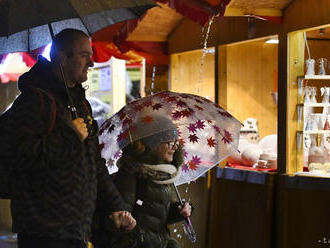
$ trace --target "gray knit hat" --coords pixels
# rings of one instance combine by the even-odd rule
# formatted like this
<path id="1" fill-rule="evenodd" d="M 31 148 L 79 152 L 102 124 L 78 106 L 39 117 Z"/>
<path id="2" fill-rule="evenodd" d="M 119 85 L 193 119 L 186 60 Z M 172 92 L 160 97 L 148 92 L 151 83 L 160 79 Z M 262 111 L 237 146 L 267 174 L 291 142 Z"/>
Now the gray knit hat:
<path id="1" fill-rule="evenodd" d="M 144 124 L 143 121 L 138 121 L 135 126 L 134 132 L 132 132 L 131 137 L 133 141 L 137 140 L 141 140 L 145 145 L 152 149 L 156 147 L 159 143 L 173 141 L 178 138 L 178 132 L 176 126 L 170 119 L 165 116 L 155 114 L 151 115 L 149 113 L 148 117 L 153 120 L 148 123 L 149 124 Z M 141 119 L 145 117 L 142 115 Z"/>
<path id="2" fill-rule="evenodd" d="M 178 132 L 176 128 L 175 127 L 170 129 L 169 129 L 155 134 L 144 138 L 142 140 L 143 143 L 151 149 L 156 147 L 157 146 L 161 143 L 165 142 L 174 141 L 178 138 Z"/>

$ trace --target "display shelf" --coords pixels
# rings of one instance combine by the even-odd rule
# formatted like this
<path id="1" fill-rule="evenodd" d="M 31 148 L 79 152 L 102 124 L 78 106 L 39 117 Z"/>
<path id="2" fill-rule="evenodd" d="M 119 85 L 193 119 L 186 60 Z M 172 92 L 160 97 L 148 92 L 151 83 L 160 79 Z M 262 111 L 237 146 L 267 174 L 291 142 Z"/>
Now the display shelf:
<path id="1" fill-rule="evenodd" d="M 309 130 L 307 131 L 303 130 L 305 131 L 301 130 L 297 130 L 297 133 L 310 134 L 330 134 L 330 130 Z"/>
<path id="2" fill-rule="evenodd" d="M 316 177 L 330 178 L 330 173 L 325 173 L 309 172 L 298 172 L 293 175 L 300 176 Z"/>
<path id="3" fill-rule="evenodd" d="M 303 76 L 304 79 L 317 80 L 330 80 L 330 75 L 307 75 Z"/>
<path id="4" fill-rule="evenodd" d="M 305 107 L 330 107 L 330 103 L 301 103 L 303 104 L 299 104 L 297 105 L 301 105 Z"/>
<path id="5" fill-rule="evenodd" d="M 306 80 L 330 80 L 330 75 L 305 75 L 303 76 L 298 76 L 298 96 L 300 99 L 298 102 L 302 100 L 303 94 L 303 81 Z M 320 106 L 314 106 L 317 107 L 325 107 L 322 105 Z M 302 102 L 301 104 L 303 104 Z M 322 104 L 321 102 L 320 104 Z"/>
<path id="6" fill-rule="evenodd" d="M 296 105 L 297 107 L 297 121 L 296 137 L 297 157 L 300 156 L 297 159 L 298 163 L 304 164 L 304 160 L 306 156 L 309 152 L 310 144 L 308 143 L 306 147 L 305 142 L 312 142 L 312 140 L 319 144 L 324 137 L 330 135 L 330 130 L 320 130 L 316 129 L 310 130 L 304 130 L 305 126 L 309 123 L 308 127 L 312 127 L 308 121 L 312 119 L 311 115 L 316 111 L 318 114 L 319 110 L 315 110 L 315 108 L 324 108 L 322 113 L 326 122 L 328 109 L 330 107 L 330 103 L 326 101 L 326 97 L 329 97 L 329 87 L 322 88 L 321 86 L 316 87 L 312 84 L 315 87 L 307 88 L 308 91 L 305 91 L 304 84 L 304 80 L 330 80 L 330 75 L 306 75 L 298 77 L 298 81 L 297 94 L 298 97 Z M 303 172 L 299 171 L 294 175 L 317 177 L 322 175 L 314 173 L 308 172 Z M 318 88 L 322 89 L 321 94 L 323 97 L 322 101 L 324 101 L 327 103 L 321 102 L 316 102 L 317 90 Z M 304 92 L 305 94 L 305 99 L 307 96 L 310 100 L 304 103 Z M 314 118 L 314 120 L 319 126 L 319 120 Z M 324 86 L 324 84 L 328 85 L 330 82 L 322 82 Z M 321 123 L 322 127 L 326 124 Z M 311 87 L 306 85 L 305 87 Z M 313 102 L 309 101 L 313 99 Z M 324 177 L 330 177 L 328 175 Z"/>
<path id="7" fill-rule="evenodd" d="M 297 106 L 298 122 L 299 126 L 302 120 L 302 114 L 303 108 L 312 107 L 330 107 L 330 103 L 298 103 Z"/>

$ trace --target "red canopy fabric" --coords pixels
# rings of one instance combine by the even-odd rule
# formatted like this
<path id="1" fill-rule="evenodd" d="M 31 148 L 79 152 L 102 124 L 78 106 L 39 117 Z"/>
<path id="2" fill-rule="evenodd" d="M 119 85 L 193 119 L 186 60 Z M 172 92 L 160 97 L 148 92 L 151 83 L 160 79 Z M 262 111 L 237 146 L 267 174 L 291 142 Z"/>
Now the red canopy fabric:
<path id="1" fill-rule="evenodd" d="M 120 50 L 113 42 L 92 42 L 93 54 L 93 58 L 95 62 L 105 62 L 109 60 L 113 56 L 119 59 L 124 59 L 132 63 L 138 63 L 142 62 L 143 57 L 145 59 L 147 64 L 154 65 L 167 65 L 168 63 L 167 46 L 167 42 L 123 42 L 120 47 Z"/>
<path id="2" fill-rule="evenodd" d="M 93 55 L 93 60 L 100 63 L 105 62 L 111 59 L 112 56 L 116 57 L 114 58 L 122 59 L 126 60 L 130 62 L 139 62 L 143 59 L 139 56 L 133 55 L 134 54 L 125 53 L 121 52 L 117 46 L 112 42 L 94 42 L 92 43 Z"/>
<path id="3" fill-rule="evenodd" d="M 109 60 L 113 56 L 117 58 L 127 60 L 131 63 L 141 63 L 143 58 L 145 59 L 147 64 L 153 65 L 157 64 L 162 65 L 168 65 L 167 42 L 124 42 L 128 36 L 137 26 L 140 20 L 142 20 L 144 16 L 139 19 L 129 20 L 124 22 L 118 23 L 102 30 L 92 35 L 93 58 L 95 62 L 104 62 Z"/>
<path id="4" fill-rule="evenodd" d="M 213 15 L 220 14 L 217 16 L 221 17 L 223 16 L 227 5 L 228 5 L 231 0 L 154 0 L 157 2 L 164 3 L 168 3 L 169 7 L 173 8 L 178 12 L 187 17 L 193 21 L 200 23 L 203 27 Z"/>
<path id="5" fill-rule="evenodd" d="M 119 59 L 124 59 L 132 63 L 140 63 L 143 59 L 141 56 L 127 48 L 127 46 L 125 50 L 119 49 L 121 44 L 136 27 L 138 23 L 144 16 L 139 19 L 135 19 L 122 22 L 113 25 L 99 31 L 92 35 L 93 60 L 96 62 L 105 62 L 109 60 L 113 56 Z"/>
<path id="6" fill-rule="evenodd" d="M 21 55 L 23 60 L 28 67 L 32 67 L 36 62 L 36 59 L 35 59 L 29 54 L 25 52 L 22 52 Z"/>

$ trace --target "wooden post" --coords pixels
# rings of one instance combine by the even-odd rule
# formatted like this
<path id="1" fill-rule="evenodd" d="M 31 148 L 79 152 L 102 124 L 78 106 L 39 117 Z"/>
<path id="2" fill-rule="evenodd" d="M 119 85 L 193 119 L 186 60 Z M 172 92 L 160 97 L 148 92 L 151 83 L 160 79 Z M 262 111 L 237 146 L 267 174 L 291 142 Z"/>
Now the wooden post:
<path id="1" fill-rule="evenodd" d="M 288 34 L 288 65 L 287 72 L 288 70 L 287 79 L 287 158 L 287 165 L 286 174 L 292 174 L 298 171 L 302 171 L 303 169 L 302 153 L 303 149 L 302 146 L 299 151 L 297 148 L 297 137 L 298 121 L 297 114 L 298 94 L 298 76 L 304 75 L 304 50 L 305 46 L 304 43 L 303 32 L 293 32 Z"/>

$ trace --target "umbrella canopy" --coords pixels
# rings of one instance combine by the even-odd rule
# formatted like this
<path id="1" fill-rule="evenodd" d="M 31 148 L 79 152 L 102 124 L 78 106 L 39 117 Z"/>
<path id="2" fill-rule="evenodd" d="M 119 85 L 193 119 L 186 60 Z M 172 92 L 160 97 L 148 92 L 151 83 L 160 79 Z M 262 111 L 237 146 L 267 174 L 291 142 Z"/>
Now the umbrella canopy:
<path id="1" fill-rule="evenodd" d="M 160 92 L 160 93 L 133 101 L 124 106 L 121 110 L 111 117 L 101 126 L 99 137 L 102 149 L 102 155 L 106 160 L 110 170 L 116 167 L 116 162 L 120 157 L 122 153 L 121 149 L 130 143 L 140 139 L 172 129 L 175 124 L 179 135 L 179 142 L 183 146 L 184 154 L 184 164 L 182 167 L 181 177 L 174 183 L 177 185 L 193 181 L 231 154 L 237 150 L 241 123 L 226 111 L 215 103 L 205 98 L 198 96 L 189 94 L 170 92 Z"/>
<path id="2" fill-rule="evenodd" d="M 152 0 L 78 0 L 80 1 L 69 0 L 0 0 L 0 54 L 21 51 L 30 51 L 50 43 L 52 39 L 52 32 L 56 34 L 65 28 L 76 28 L 91 34 L 99 30 L 115 23 L 131 19 L 138 18 L 142 15 L 150 8 L 156 6 Z"/>

